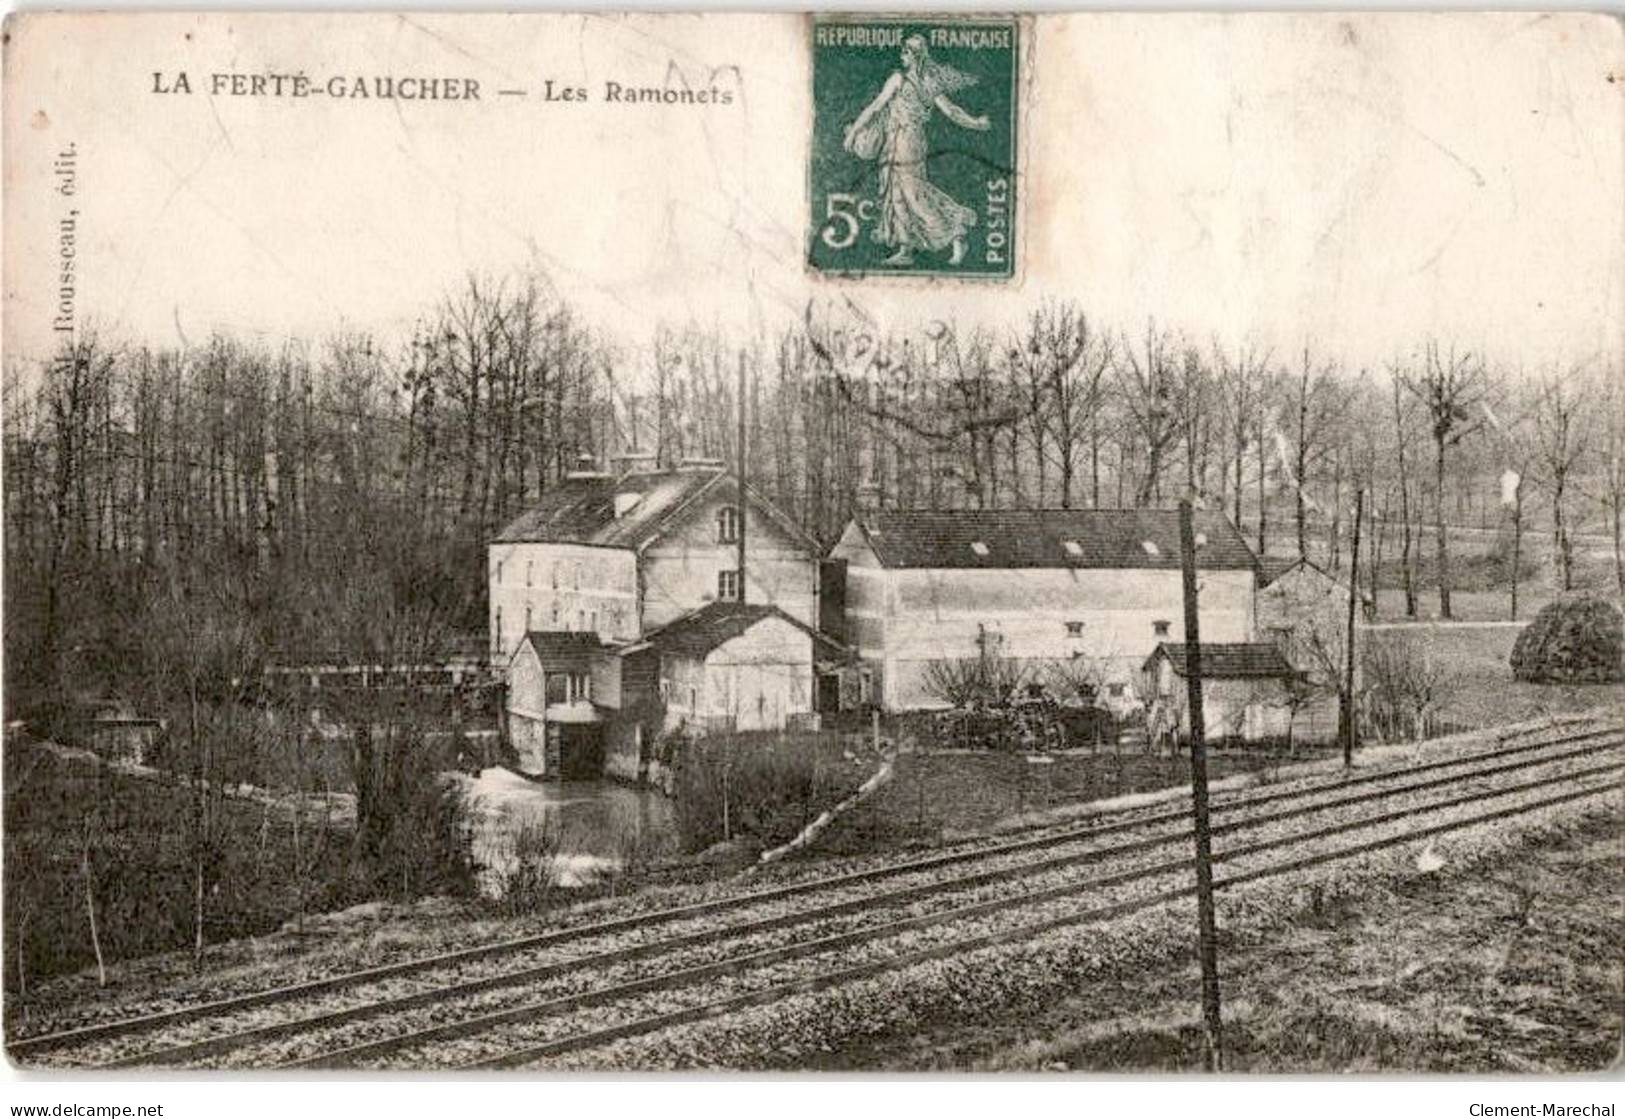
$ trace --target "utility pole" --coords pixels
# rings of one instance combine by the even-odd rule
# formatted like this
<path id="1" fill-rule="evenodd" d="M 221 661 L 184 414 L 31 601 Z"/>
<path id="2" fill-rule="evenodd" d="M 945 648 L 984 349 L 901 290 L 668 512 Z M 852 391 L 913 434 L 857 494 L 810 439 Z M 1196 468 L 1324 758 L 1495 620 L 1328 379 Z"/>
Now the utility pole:
<path id="1" fill-rule="evenodd" d="M 1359 561 L 1364 488 L 1357 489 L 1354 516 L 1352 552 L 1347 609 L 1347 625 L 1344 684 L 1340 698 L 1340 736 L 1342 740 L 1345 768 L 1351 768 L 1357 735 L 1354 707 L 1354 686 L 1356 645 L 1355 616 L 1358 593 Z"/>
<path id="2" fill-rule="evenodd" d="M 746 493 L 747 459 L 746 388 L 746 357 L 741 349 L 738 361 L 736 465 L 736 482 L 737 566 L 737 602 L 743 606 L 746 602 L 746 515 L 747 497 Z"/>
<path id="3" fill-rule="evenodd" d="M 1205 1045 L 1204 1064 L 1208 1071 L 1222 1071 L 1221 1010 L 1217 964 L 1216 925 L 1213 898 L 1212 861 L 1207 780 L 1195 548 L 1191 501 L 1188 497 L 1180 502 L 1179 515 L 1190 741 L 1200 959 L 1202 978 Z"/>

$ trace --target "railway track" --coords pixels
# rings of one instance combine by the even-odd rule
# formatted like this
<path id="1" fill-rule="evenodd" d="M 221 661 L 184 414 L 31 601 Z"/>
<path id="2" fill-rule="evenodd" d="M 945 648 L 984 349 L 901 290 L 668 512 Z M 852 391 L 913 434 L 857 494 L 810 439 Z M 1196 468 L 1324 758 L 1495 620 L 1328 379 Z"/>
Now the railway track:
<path id="1" fill-rule="evenodd" d="M 83 1066 L 511 1066 L 768 1001 L 799 991 L 1080 922 L 1095 921 L 1180 899 L 1190 892 L 1188 811 L 1151 809 L 1117 819 L 953 850 L 922 858 L 345 974 L 306 983 L 12 1042 L 13 1058 Z M 1557 733 L 1536 731 L 1469 756 L 1228 796 L 1213 808 L 1221 885 L 1230 886 L 1619 788 L 1625 728 L 1594 724 Z M 1295 848 L 1296 859 L 1259 861 Z"/>

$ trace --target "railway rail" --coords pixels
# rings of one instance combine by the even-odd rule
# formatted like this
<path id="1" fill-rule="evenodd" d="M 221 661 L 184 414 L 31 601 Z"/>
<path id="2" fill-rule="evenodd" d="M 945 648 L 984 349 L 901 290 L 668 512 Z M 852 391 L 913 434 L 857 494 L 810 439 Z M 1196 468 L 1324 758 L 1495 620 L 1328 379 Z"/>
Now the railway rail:
<path id="1" fill-rule="evenodd" d="M 1179 900 L 1191 894 L 1188 811 L 1151 808 L 1104 821 L 975 845 L 876 867 L 532 936 L 11 1042 L 13 1058 L 79 1065 L 503 1066 L 519 1065 L 893 968 Z M 1611 791 L 1625 765 L 1625 727 L 1594 724 L 1567 729 L 1541 728 L 1470 755 L 1232 795 L 1215 804 L 1215 838 L 1259 832 L 1258 838 L 1215 851 L 1227 887 Z M 1397 832 L 1343 846 L 1333 840 L 1396 827 Z M 1260 864 L 1260 857 L 1294 848 L 1295 858 Z"/>

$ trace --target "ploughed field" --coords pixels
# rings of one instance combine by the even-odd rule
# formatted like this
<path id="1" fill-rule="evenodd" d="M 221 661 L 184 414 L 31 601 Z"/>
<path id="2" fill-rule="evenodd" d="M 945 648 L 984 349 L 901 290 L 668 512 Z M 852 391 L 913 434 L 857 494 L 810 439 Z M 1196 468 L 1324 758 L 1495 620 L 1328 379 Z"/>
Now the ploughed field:
<path id="1" fill-rule="evenodd" d="M 230 990 L 193 987 L 189 994 L 82 1003 L 7 1039 L 13 1060 L 50 1066 L 149 1065 L 172 1067 L 737 1067 L 805 1063 L 867 1031 L 909 1027 L 897 1017 L 1009 1000 L 1010 990 L 975 987 L 1013 974 L 1015 990 L 1050 989 L 1061 978 L 1166 962 L 1187 940 L 1192 890 L 1188 805 L 1176 789 L 1162 801 L 1010 835 L 947 845 L 926 854 L 792 865 L 766 876 L 565 910 L 521 935 L 430 957 L 399 959 L 371 969 L 301 974 L 302 982 L 275 989 L 298 969 L 279 968 Z M 1494 846 L 1573 815 L 1616 812 L 1625 764 L 1625 727 L 1596 718 L 1542 723 L 1500 737 L 1373 754 L 1352 774 L 1320 765 L 1270 784 L 1221 791 L 1215 796 L 1214 841 L 1223 918 L 1240 929 L 1277 919 L 1295 906 L 1296 890 L 1386 874 L 1426 844 Z"/>

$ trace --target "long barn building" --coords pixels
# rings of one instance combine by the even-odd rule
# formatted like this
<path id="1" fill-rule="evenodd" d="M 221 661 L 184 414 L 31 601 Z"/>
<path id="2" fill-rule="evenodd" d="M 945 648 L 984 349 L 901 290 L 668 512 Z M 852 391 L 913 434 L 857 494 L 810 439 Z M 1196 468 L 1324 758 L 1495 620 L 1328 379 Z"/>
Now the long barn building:
<path id="1" fill-rule="evenodd" d="M 1181 575 L 1177 510 L 883 511 L 860 515 L 849 525 L 830 556 L 846 564 L 845 634 L 869 673 L 872 699 L 887 712 L 945 705 L 928 678 L 930 662 L 988 654 L 1040 663 L 1082 657 L 1094 658 L 1114 682 L 1133 684 L 1147 658 L 1162 641 L 1183 639 Z M 1235 528 L 1220 512 L 1198 511 L 1195 518 L 1202 641 L 1241 644 L 1253 640 L 1256 559 Z"/>

